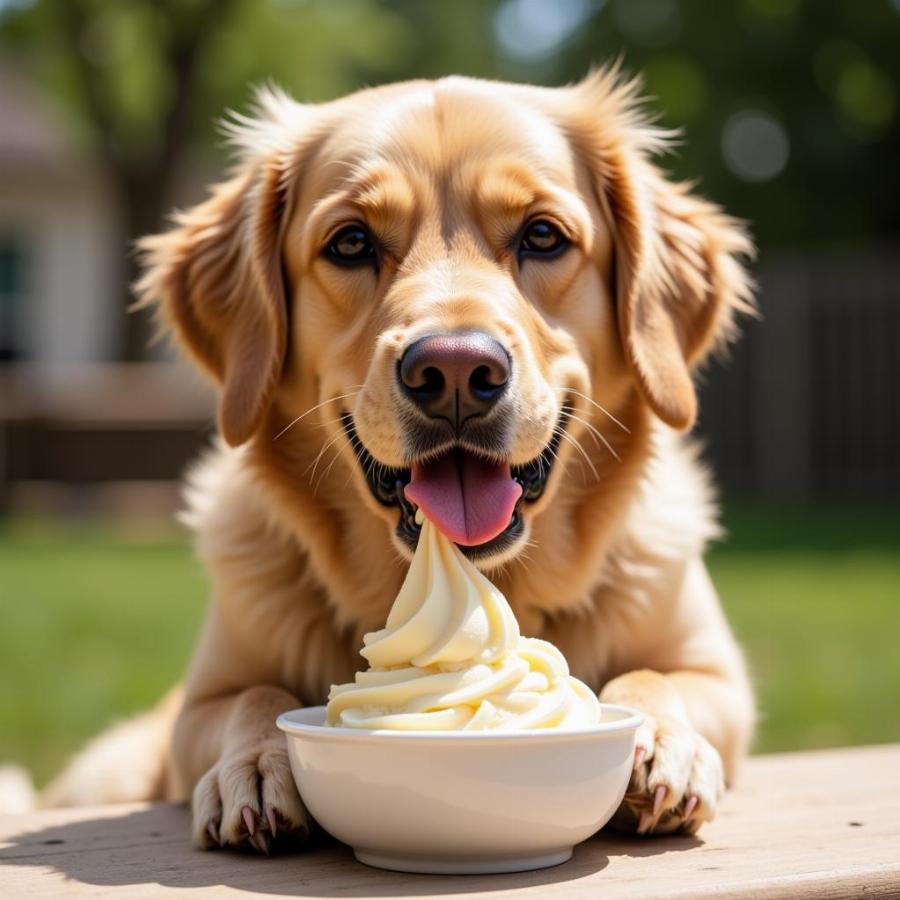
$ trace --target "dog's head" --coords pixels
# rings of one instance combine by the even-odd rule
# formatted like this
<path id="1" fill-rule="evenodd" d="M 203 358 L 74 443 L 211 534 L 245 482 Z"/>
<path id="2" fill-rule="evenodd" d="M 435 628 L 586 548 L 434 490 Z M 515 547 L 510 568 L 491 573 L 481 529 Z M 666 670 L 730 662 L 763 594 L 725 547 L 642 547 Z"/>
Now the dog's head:
<path id="1" fill-rule="evenodd" d="M 164 318 L 193 356 L 221 385 L 220 428 L 228 443 L 261 442 L 289 447 L 299 484 L 311 470 L 333 477 L 328 452 L 341 459 L 369 511 L 382 518 L 405 553 L 417 542 L 416 506 L 485 566 L 514 557 L 526 541 L 531 523 L 581 465 L 589 475 L 628 451 L 628 423 L 649 410 L 673 429 L 689 429 L 697 410 L 691 370 L 730 329 L 734 311 L 750 304 L 748 280 L 735 257 L 751 249 L 742 229 L 715 207 L 665 179 L 650 159 L 666 142 L 639 111 L 635 85 L 604 71 L 571 88 L 545 89 L 454 78 L 367 90 L 324 106 L 300 105 L 273 91 L 261 96 L 259 115 L 233 127 L 243 155 L 237 174 L 214 190 L 211 199 L 178 217 L 173 230 L 143 242 L 147 271 L 138 288 L 147 302 L 159 301 Z"/>

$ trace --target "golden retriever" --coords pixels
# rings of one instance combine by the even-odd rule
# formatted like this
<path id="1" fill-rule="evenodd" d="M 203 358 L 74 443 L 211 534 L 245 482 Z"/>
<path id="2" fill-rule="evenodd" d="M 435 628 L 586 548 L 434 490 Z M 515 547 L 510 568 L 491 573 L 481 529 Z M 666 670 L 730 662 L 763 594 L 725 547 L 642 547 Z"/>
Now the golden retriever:
<path id="1" fill-rule="evenodd" d="M 454 77 L 367 89 L 326 105 L 300 105 L 274 89 L 261 92 L 256 116 L 230 125 L 240 164 L 206 201 L 176 216 L 172 230 L 142 242 L 146 271 L 137 288 L 194 361 L 220 385 L 220 444 L 190 478 L 188 517 L 212 583 L 212 604 L 184 687 L 147 715 L 104 735 L 47 791 L 48 803 L 192 797 L 194 841 L 201 847 L 295 841 L 308 832 L 307 814 L 294 786 L 275 715 L 294 706 L 323 703 L 331 684 L 352 679 L 363 633 L 381 627 L 415 545 L 418 527 L 403 488 L 413 479 L 424 485 L 434 514 L 507 596 L 526 634 L 549 639 L 563 651 L 575 674 L 607 700 L 643 709 L 632 782 L 613 825 L 642 833 L 692 832 L 710 818 L 750 739 L 755 712 L 745 667 L 703 563 L 704 548 L 716 529 L 707 476 L 683 437 L 697 415 L 692 370 L 732 332 L 735 313 L 752 309 L 750 282 L 740 261 L 752 248 L 741 226 L 683 184 L 671 183 L 651 160 L 671 139 L 643 114 L 637 85 L 606 69 L 573 86 L 551 89 Z M 509 512 L 510 482 L 519 481 L 522 495 Z"/>

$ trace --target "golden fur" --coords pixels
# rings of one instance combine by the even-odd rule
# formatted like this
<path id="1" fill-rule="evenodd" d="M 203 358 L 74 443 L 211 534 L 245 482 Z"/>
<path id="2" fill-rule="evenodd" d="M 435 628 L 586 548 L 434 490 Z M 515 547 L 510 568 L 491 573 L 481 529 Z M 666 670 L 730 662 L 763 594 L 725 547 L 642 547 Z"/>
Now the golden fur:
<path id="1" fill-rule="evenodd" d="M 194 797 L 194 840 L 201 846 L 249 841 L 243 807 L 250 807 L 260 849 L 277 826 L 283 836 L 307 828 L 274 719 L 279 710 L 323 701 L 331 683 L 352 678 L 363 633 L 381 626 L 404 574 L 408 550 L 394 539 L 397 512 L 375 503 L 337 417 L 349 410 L 365 447 L 383 465 L 406 465 L 392 385 L 397 356 L 416 334 L 476 327 L 504 340 L 515 362 L 515 430 L 508 457 L 514 465 L 535 458 L 550 438 L 565 397 L 575 410 L 546 494 L 525 512 L 527 540 L 482 564 L 509 599 L 525 633 L 548 638 L 564 652 L 574 673 L 609 699 L 645 710 L 632 785 L 614 824 L 642 831 L 694 830 L 713 815 L 719 794 L 747 749 L 755 713 L 745 670 L 701 558 L 716 528 L 706 475 L 682 437 L 697 415 L 691 370 L 732 333 L 734 313 L 751 309 L 750 285 L 738 259 L 752 248 L 740 226 L 716 207 L 666 179 L 651 159 L 670 139 L 641 113 L 636 86 L 605 70 L 572 87 L 548 89 L 455 78 L 374 88 L 321 106 L 301 105 L 274 91 L 262 92 L 256 117 L 231 124 L 241 162 L 206 202 L 178 216 L 171 231 L 143 242 L 146 273 L 137 288 L 188 353 L 221 387 L 219 422 L 224 441 L 203 460 L 190 479 L 188 518 L 212 582 L 212 606 L 186 681 L 184 699 L 155 714 L 157 734 L 172 735 L 170 754 L 150 753 L 157 769 L 121 796 Z M 380 272 L 340 269 L 323 259 L 319 250 L 340 224 L 362 220 L 385 246 Z M 517 266 L 508 241 L 524 221 L 538 213 L 563 227 L 573 247 L 553 261 Z M 57 803 L 74 793 L 70 774 L 51 790 Z"/>

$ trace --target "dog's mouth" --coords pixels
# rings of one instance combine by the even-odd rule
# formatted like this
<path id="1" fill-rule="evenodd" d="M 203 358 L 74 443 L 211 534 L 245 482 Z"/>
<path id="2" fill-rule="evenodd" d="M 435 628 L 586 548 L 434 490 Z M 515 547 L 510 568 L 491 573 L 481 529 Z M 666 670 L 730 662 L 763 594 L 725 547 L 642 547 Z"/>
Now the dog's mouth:
<path id="1" fill-rule="evenodd" d="M 342 413 L 342 422 L 370 491 L 377 502 L 386 507 L 399 507 L 400 513 L 396 534 L 411 550 L 415 550 L 420 531 L 415 514 L 418 507 L 473 560 L 497 555 L 517 542 L 524 532 L 523 505 L 537 501 L 545 491 L 570 414 L 568 406 L 564 406 L 551 439 L 542 451 L 528 463 L 516 466 L 459 446 L 452 446 L 403 468 L 388 467 L 377 461 L 367 450 L 358 436 L 350 412 Z"/>

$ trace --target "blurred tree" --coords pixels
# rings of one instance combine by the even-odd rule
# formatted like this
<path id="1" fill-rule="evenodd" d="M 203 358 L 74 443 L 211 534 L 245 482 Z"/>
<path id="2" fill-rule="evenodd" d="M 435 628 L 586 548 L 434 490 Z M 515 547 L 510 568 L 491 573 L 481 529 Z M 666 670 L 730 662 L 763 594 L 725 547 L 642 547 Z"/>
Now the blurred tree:
<path id="1" fill-rule="evenodd" d="M 373 2 L 315 3 L 236 0 L 19 0 L 0 4 L 0 42 L 26 56 L 49 91 L 73 112 L 87 142 L 98 155 L 118 206 L 123 236 L 123 316 L 130 297 L 128 286 L 136 275 L 131 245 L 135 238 L 160 228 L 188 159 L 216 155 L 217 131 L 213 123 L 229 107 L 246 106 L 252 85 L 271 78 L 297 90 L 300 97 L 326 99 L 356 87 L 364 78 L 383 80 L 404 64 L 413 35 L 405 20 Z M 138 359 L 147 351 L 149 328 L 146 315 L 130 315 L 125 321 L 121 354 L 125 359 Z"/>
<path id="2" fill-rule="evenodd" d="M 27 54 L 47 88 L 74 111 L 108 170 L 121 210 L 126 239 L 157 229 L 187 158 L 218 159 L 214 121 L 227 107 L 245 107 L 252 85 L 273 78 L 303 100 L 326 100 L 362 85 L 409 77 L 434 77 L 454 72 L 553 84 L 579 78 L 591 66 L 623 55 L 627 69 L 643 72 L 665 125 L 686 126 L 686 142 L 667 163 L 679 177 L 700 178 L 702 190 L 751 222 L 763 247 L 837 238 L 863 240 L 900 229 L 900 97 L 900 0 L 736 0 L 726 3 L 690 0 L 460 0 L 448 4 L 409 0 L 0 0 L 0 43 Z M 145 328 L 131 316 L 123 353 L 134 358 L 144 349 Z"/>
<path id="3" fill-rule="evenodd" d="M 196 92 L 195 83 L 201 45 L 228 14 L 233 0 L 204 0 L 188 5 L 167 3 L 151 8 L 144 4 L 100 5 L 83 0 L 59 0 L 46 4 L 47 13 L 58 17 L 59 62 L 72 78 L 72 91 L 94 135 L 96 145 L 119 202 L 126 237 L 129 241 L 158 227 L 170 188 L 186 145 Z M 123 352 L 127 359 L 140 358 L 146 343 L 145 318 L 133 316 L 127 320 Z M 126 285 L 134 279 L 134 257 L 129 252 Z M 150 44 L 155 52 L 134 53 L 138 46 Z M 165 5 L 165 22 L 159 19 Z"/>
<path id="4" fill-rule="evenodd" d="M 762 248 L 834 240 L 868 241 L 900 230 L 900 112 L 897 93 L 900 75 L 900 0 L 735 0 L 723 4 L 699 0 L 611 0 L 589 4 L 593 11 L 567 45 L 556 49 L 552 77 L 563 80 L 579 77 L 589 60 L 604 60 L 623 54 L 627 69 L 644 74 L 648 92 L 665 125 L 685 128 L 685 141 L 667 164 L 678 176 L 700 180 L 701 189 L 736 214 L 749 219 Z M 504 0 L 508 5 L 523 4 L 530 0 Z"/>
<path id="5" fill-rule="evenodd" d="M 229 14 L 233 0 L 206 0 L 189 4 L 129 2 L 114 4 L 77 0 L 48 0 L 32 5 L 23 4 L 5 28 L 33 53 L 44 77 L 58 95 L 79 113 L 111 184 L 119 209 L 123 230 L 128 241 L 157 227 L 188 138 L 195 98 L 198 63 L 201 45 Z M 146 343 L 145 319 L 130 316 L 125 329 L 123 355 L 127 358 L 139 358 Z M 125 284 L 134 276 L 132 254 L 123 252 Z"/>

